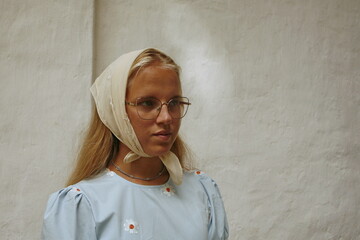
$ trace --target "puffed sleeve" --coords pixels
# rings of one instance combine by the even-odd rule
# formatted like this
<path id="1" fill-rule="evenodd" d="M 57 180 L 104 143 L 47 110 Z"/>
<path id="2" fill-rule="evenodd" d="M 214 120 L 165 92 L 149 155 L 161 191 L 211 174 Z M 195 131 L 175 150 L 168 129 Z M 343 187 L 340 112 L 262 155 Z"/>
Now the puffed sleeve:
<path id="1" fill-rule="evenodd" d="M 93 240 L 98 239 L 96 238 L 95 223 L 92 211 L 91 206 L 87 198 L 81 190 L 75 187 L 71 186 L 54 193 L 50 197 L 45 212 L 42 233 L 42 239 L 45 240 Z"/>
<path id="2" fill-rule="evenodd" d="M 200 181 L 204 188 L 208 197 L 209 220 L 208 229 L 209 236 L 208 239 L 211 240 L 224 240 L 228 239 L 229 234 L 228 225 L 226 214 L 224 206 L 219 189 L 215 181 L 209 177 L 204 174 L 201 176 Z"/>

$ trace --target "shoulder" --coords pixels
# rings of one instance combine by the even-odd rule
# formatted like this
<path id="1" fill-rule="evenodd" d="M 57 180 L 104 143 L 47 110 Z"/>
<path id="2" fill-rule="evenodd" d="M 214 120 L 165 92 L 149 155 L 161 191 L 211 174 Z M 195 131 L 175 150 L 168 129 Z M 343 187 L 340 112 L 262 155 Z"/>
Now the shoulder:
<path id="1" fill-rule="evenodd" d="M 48 201 L 48 205 L 55 202 L 62 201 L 79 201 L 84 197 L 86 198 L 79 188 L 74 185 L 72 185 L 65 188 L 58 190 L 58 191 L 51 194 Z"/>
<path id="2" fill-rule="evenodd" d="M 57 212 L 66 212 L 70 211 L 75 208 L 79 208 L 86 209 L 90 211 L 91 211 L 91 206 L 89 201 L 87 197 L 78 187 L 74 186 L 69 186 L 67 187 L 62 189 L 56 192 L 52 193 L 49 197 L 47 204 L 47 205 L 44 216 L 46 218 L 51 215 Z"/>
<path id="3" fill-rule="evenodd" d="M 216 185 L 216 182 L 207 174 L 203 171 L 198 169 L 193 169 L 195 170 L 188 170 L 184 171 L 184 181 L 191 181 L 204 182 L 208 182 L 214 185 Z"/>
<path id="4" fill-rule="evenodd" d="M 85 194 L 80 189 L 75 186 L 69 186 L 58 191 L 50 195 L 44 215 L 42 233 L 42 239 L 95 239 L 95 224 L 93 212 L 91 204 Z M 67 232 L 63 230 L 67 228 Z"/>
<path id="5" fill-rule="evenodd" d="M 193 170 L 189 171 L 184 171 L 184 177 L 183 181 L 185 185 L 197 185 L 203 189 L 208 195 L 220 195 L 217 184 L 216 183 L 212 178 L 203 171 L 198 169 Z"/>
<path id="6" fill-rule="evenodd" d="M 106 169 L 98 175 L 92 178 L 80 181 L 81 182 L 77 183 L 70 187 L 77 189 L 78 193 L 82 195 L 89 203 L 95 212 L 100 210 L 99 207 L 107 204 L 113 200 L 113 195 L 124 193 L 128 191 L 127 185 L 113 172 Z"/>
<path id="7" fill-rule="evenodd" d="M 87 205 L 91 208 L 91 197 L 94 192 L 98 192 L 102 190 L 105 191 L 106 187 L 103 186 L 107 184 L 106 175 L 107 177 L 107 172 L 104 172 L 93 178 L 81 181 L 80 182 L 61 189 L 51 194 L 49 198 L 47 206 L 47 210 L 55 205 L 61 205 L 61 207 L 65 207 L 68 205 L 74 205 L 78 204 Z"/>

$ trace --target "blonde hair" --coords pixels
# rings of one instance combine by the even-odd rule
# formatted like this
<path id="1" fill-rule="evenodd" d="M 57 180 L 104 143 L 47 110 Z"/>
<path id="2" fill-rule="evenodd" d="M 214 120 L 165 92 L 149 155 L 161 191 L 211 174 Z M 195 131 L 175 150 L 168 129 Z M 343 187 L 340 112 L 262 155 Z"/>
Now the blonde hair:
<path id="1" fill-rule="evenodd" d="M 93 112 L 91 121 L 85 136 L 76 160 L 76 164 L 74 169 L 67 181 L 66 186 L 74 184 L 84 179 L 90 178 L 95 176 L 104 170 L 108 166 L 110 161 L 117 155 L 119 147 L 121 143 L 103 123 L 100 119 L 96 107 L 93 107 Z M 131 81 L 142 68 L 155 64 L 160 64 L 160 66 L 174 70 L 180 79 L 180 67 L 169 57 L 158 50 L 150 48 L 141 53 L 134 61 L 129 71 L 128 80 L 128 87 Z M 178 158 L 183 169 L 189 170 L 193 168 L 191 158 L 192 158 L 190 150 L 180 137 L 179 135 L 175 141 L 171 149 L 171 150 Z"/>

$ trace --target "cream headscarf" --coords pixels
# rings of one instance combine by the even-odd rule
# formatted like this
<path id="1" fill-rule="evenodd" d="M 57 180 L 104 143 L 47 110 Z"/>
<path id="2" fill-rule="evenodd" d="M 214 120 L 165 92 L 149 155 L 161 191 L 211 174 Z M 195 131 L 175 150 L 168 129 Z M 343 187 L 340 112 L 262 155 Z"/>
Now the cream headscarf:
<path id="1" fill-rule="evenodd" d="M 144 152 L 127 115 L 125 106 L 125 102 L 127 83 L 129 71 L 134 61 L 145 49 L 128 53 L 121 56 L 106 68 L 103 72 L 95 81 L 90 90 L 93 96 L 100 119 L 121 142 L 131 149 L 124 159 L 124 163 L 128 163 L 134 161 L 142 157 L 151 157 Z M 182 182 L 182 168 L 179 160 L 175 154 L 170 151 L 164 155 L 160 156 L 160 158 L 167 169 L 173 182 L 179 186 Z"/>

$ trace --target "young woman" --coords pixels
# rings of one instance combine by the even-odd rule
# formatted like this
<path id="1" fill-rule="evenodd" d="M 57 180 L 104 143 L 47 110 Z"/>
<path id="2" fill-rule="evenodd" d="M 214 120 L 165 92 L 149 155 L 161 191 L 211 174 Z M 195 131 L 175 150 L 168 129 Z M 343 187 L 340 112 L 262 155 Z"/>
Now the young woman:
<path id="1" fill-rule="evenodd" d="M 228 239 L 228 226 L 222 200 L 216 183 L 201 171 L 192 169 L 185 145 L 178 135 L 181 120 L 185 115 L 190 104 L 189 100 L 182 95 L 179 67 L 171 58 L 156 49 L 145 49 L 122 55 L 105 70 L 94 83 L 91 90 L 96 106 L 90 126 L 77 160 L 77 165 L 68 182 L 67 187 L 51 195 L 45 212 L 42 235 L 43 239 L 81 240 L 104 239 L 148 239 L 165 240 L 172 239 L 187 240 Z"/>

